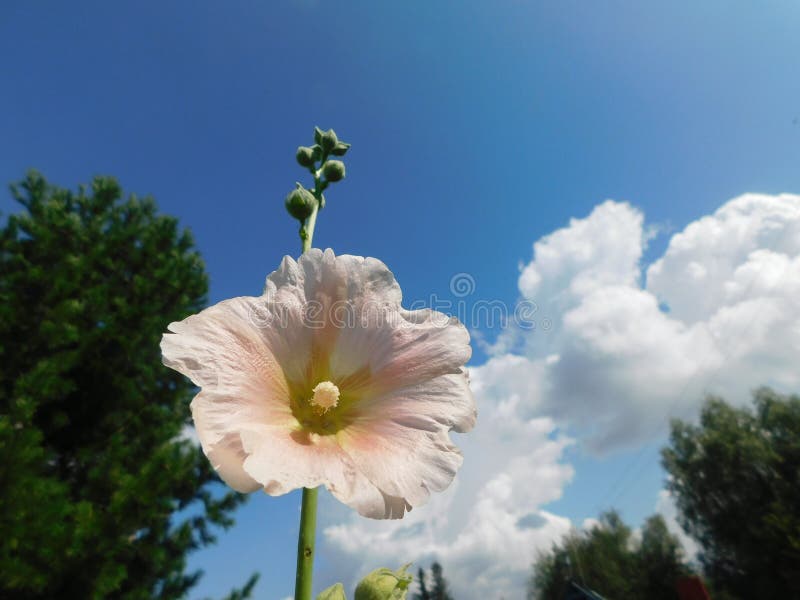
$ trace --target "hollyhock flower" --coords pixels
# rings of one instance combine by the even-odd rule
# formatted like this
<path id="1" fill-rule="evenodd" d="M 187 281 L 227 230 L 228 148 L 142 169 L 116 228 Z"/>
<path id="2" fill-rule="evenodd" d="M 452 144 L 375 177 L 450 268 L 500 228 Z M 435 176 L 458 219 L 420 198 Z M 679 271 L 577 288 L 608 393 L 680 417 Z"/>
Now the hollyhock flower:
<path id="1" fill-rule="evenodd" d="M 464 367 L 471 354 L 468 332 L 461 323 L 433 310 L 406 310 L 401 307 L 401 290 L 390 270 L 379 260 L 311 249 L 297 260 L 285 257 L 279 269 L 268 276 L 263 296 L 228 299 L 180 322 L 171 323 L 161 343 L 164 364 L 188 376 L 201 390 L 190 405 L 201 446 L 223 480 L 241 493 L 263 488 L 269 495 L 281 495 L 298 488 L 324 485 L 336 498 L 371 518 L 401 518 L 405 511 L 426 501 L 430 492 L 448 487 L 463 459 L 450 440 L 448 431 L 466 432 L 474 426 L 477 412 Z"/>

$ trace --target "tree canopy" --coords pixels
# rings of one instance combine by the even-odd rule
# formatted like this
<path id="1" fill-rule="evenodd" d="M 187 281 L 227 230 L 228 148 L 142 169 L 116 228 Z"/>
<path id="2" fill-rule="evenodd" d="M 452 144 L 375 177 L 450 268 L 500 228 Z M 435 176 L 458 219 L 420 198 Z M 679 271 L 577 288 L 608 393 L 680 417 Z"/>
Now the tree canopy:
<path id="1" fill-rule="evenodd" d="M 447 580 L 444 576 L 441 564 L 436 561 L 432 563 L 430 571 L 430 588 L 426 579 L 426 573 L 421 567 L 418 571 L 419 590 L 414 597 L 415 600 L 453 600 Z"/>
<path id="2" fill-rule="evenodd" d="M 700 560 L 715 589 L 737 598 L 769 598 L 800 597 L 800 448 L 800 397 L 786 396 L 764 388 L 754 393 L 754 410 L 732 407 L 719 398 L 708 398 L 697 425 L 677 420 L 672 422 L 670 444 L 663 452 L 663 464 L 670 476 L 669 486 L 676 499 L 682 525 L 702 545 Z"/>
<path id="3" fill-rule="evenodd" d="M 573 581 L 606 597 L 616 600 L 637 600 L 643 598 L 658 600 L 677 600 L 677 580 L 689 571 L 679 542 L 667 529 L 662 517 L 658 515 L 650 517 L 642 528 L 640 541 L 636 539 L 631 528 L 626 525 L 615 511 L 609 511 L 600 516 L 599 524 L 584 532 L 574 531 L 553 546 L 550 552 L 540 555 L 534 566 L 534 572 L 529 584 L 528 599 L 533 600 L 562 600 Z"/>
<path id="4" fill-rule="evenodd" d="M 75 192 L 48 184 L 40 174 L 32 173 L 11 190 L 23 210 L 8 217 L 0 230 L 0 546 L 0 594 L 5 598 L 180 598 L 196 583 L 201 573 L 185 573 L 187 553 L 215 540 L 210 527 L 231 525 L 231 513 L 245 497 L 212 489 L 217 476 L 196 445 L 182 438 L 193 388 L 185 378 L 161 365 L 159 342 L 166 325 L 204 307 L 208 282 L 204 265 L 187 230 L 180 230 L 175 219 L 159 214 L 154 200 L 125 195 L 112 178 L 100 177 Z"/>

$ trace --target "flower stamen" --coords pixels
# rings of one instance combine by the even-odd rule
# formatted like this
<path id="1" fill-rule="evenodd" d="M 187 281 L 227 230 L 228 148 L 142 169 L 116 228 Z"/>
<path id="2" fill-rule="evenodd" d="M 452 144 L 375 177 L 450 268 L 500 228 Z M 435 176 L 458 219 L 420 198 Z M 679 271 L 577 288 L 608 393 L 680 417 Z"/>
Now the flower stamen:
<path id="1" fill-rule="evenodd" d="M 337 406 L 340 394 L 338 387 L 330 381 L 323 381 L 313 388 L 313 396 L 310 402 L 314 406 L 319 408 L 323 413 Z"/>

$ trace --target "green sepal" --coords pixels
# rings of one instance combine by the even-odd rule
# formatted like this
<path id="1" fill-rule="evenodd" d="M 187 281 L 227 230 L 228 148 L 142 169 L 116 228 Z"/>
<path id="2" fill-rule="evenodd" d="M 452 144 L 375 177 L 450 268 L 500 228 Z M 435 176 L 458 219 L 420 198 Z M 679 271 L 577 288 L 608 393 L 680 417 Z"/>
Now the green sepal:
<path id="1" fill-rule="evenodd" d="M 351 144 L 339 141 L 336 145 L 331 151 L 331 154 L 335 156 L 344 156 L 349 148 L 351 147 Z"/>
<path id="2" fill-rule="evenodd" d="M 342 583 L 337 583 L 323 591 L 317 596 L 316 600 L 346 600 L 345 592 Z"/>
<path id="3" fill-rule="evenodd" d="M 328 131 L 323 132 L 320 141 L 316 142 L 322 146 L 323 150 L 327 152 L 331 152 L 335 148 L 339 141 L 337 135 L 333 129 L 329 129 Z"/>

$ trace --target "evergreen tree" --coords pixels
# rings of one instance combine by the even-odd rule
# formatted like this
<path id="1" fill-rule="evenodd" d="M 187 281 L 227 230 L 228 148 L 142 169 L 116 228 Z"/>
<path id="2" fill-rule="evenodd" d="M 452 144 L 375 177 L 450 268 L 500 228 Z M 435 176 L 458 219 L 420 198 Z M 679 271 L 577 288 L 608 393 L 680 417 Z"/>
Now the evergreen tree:
<path id="1" fill-rule="evenodd" d="M 600 525 L 581 533 L 573 531 L 547 553 L 538 557 L 529 586 L 528 598 L 532 600 L 563 600 L 571 581 L 575 581 L 605 597 L 617 600 L 637 600 L 643 598 L 655 600 L 678 600 L 676 581 L 688 572 L 678 540 L 668 532 L 661 516 L 650 517 L 643 526 L 641 543 L 636 542 L 630 529 L 613 510 L 600 515 Z"/>
<path id="2" fill-rule="evenodd" d="M 431 569 L 433 584 L 430 594 L 431 600 L 454 600 L 450 594 L 448 584 L 443 575 L 443 570 L 441 566 L 438 562 L 434 562 L 431 567 Z"/>
<path id="3" fill-rule="evenodd" d="M 670 444 L 663 452 L 663 465 L 671 476 L 669 487 L 675 496 L 682 524 L 700 543 L 702 550 L 700 560 L 713 585 L 715 594 L 724 593 L 734 598 L 800 598 L 800 433 L 800 397 L 780 395 L 768 389 L 759 389 L 754 396 L 755 411 L 731 407 L 719 398 L 710 398 L 703 409 L 699 425 L 673 420 Z"/>
<path id="4" fill-rule="evenodd" d="M 189 232 L 179 230 L 175 219 L 158 214 L 153 199 L 125 198 L 114 179 L 100 177 L 75 192 L 49 185 L 42 176 L 32 173 L 11 192 L 24 211 L 10 216 L 0 229 L 0 533 L 0 597 L 34 599 L 55 598 L 181 598 L 197 581 L 201 573 L 185 573 L 187 553 L 214 541 L 210 526 L 231 526 L 231 513 L 245 498 L 235 493 L 211 493 L 216 476 L 197 446 L 180 435 L 189 420 L 188 402 L 194 392 L 186 378 L 161 365 L 159 342 L 166 325 L 204 307 L 208 279 Z M 189 508 L 188 517 L 176 521 L 176 512 Z"/>
<path id="5" fill-rule="evenodd" d="M 427 576 L 421 566 L 418 570 L 419 591 L 414 595 L 414 600 L 431 600 L 430 594 L 427 588 L 425 577 Z"/>
<path id="6" fill-rule="evenodd" d="M 433 562 L 431 566 L 431 576 L 432 586 L 430 590 L 427 588 L 425 571 L 421 568 L 418 569 L 419 590 L 414 596 L 414 600 L 454 600 L 450 593 L 448 584 L 443 574 L 443 570 L 441 566 L 438 562 Z"/>

